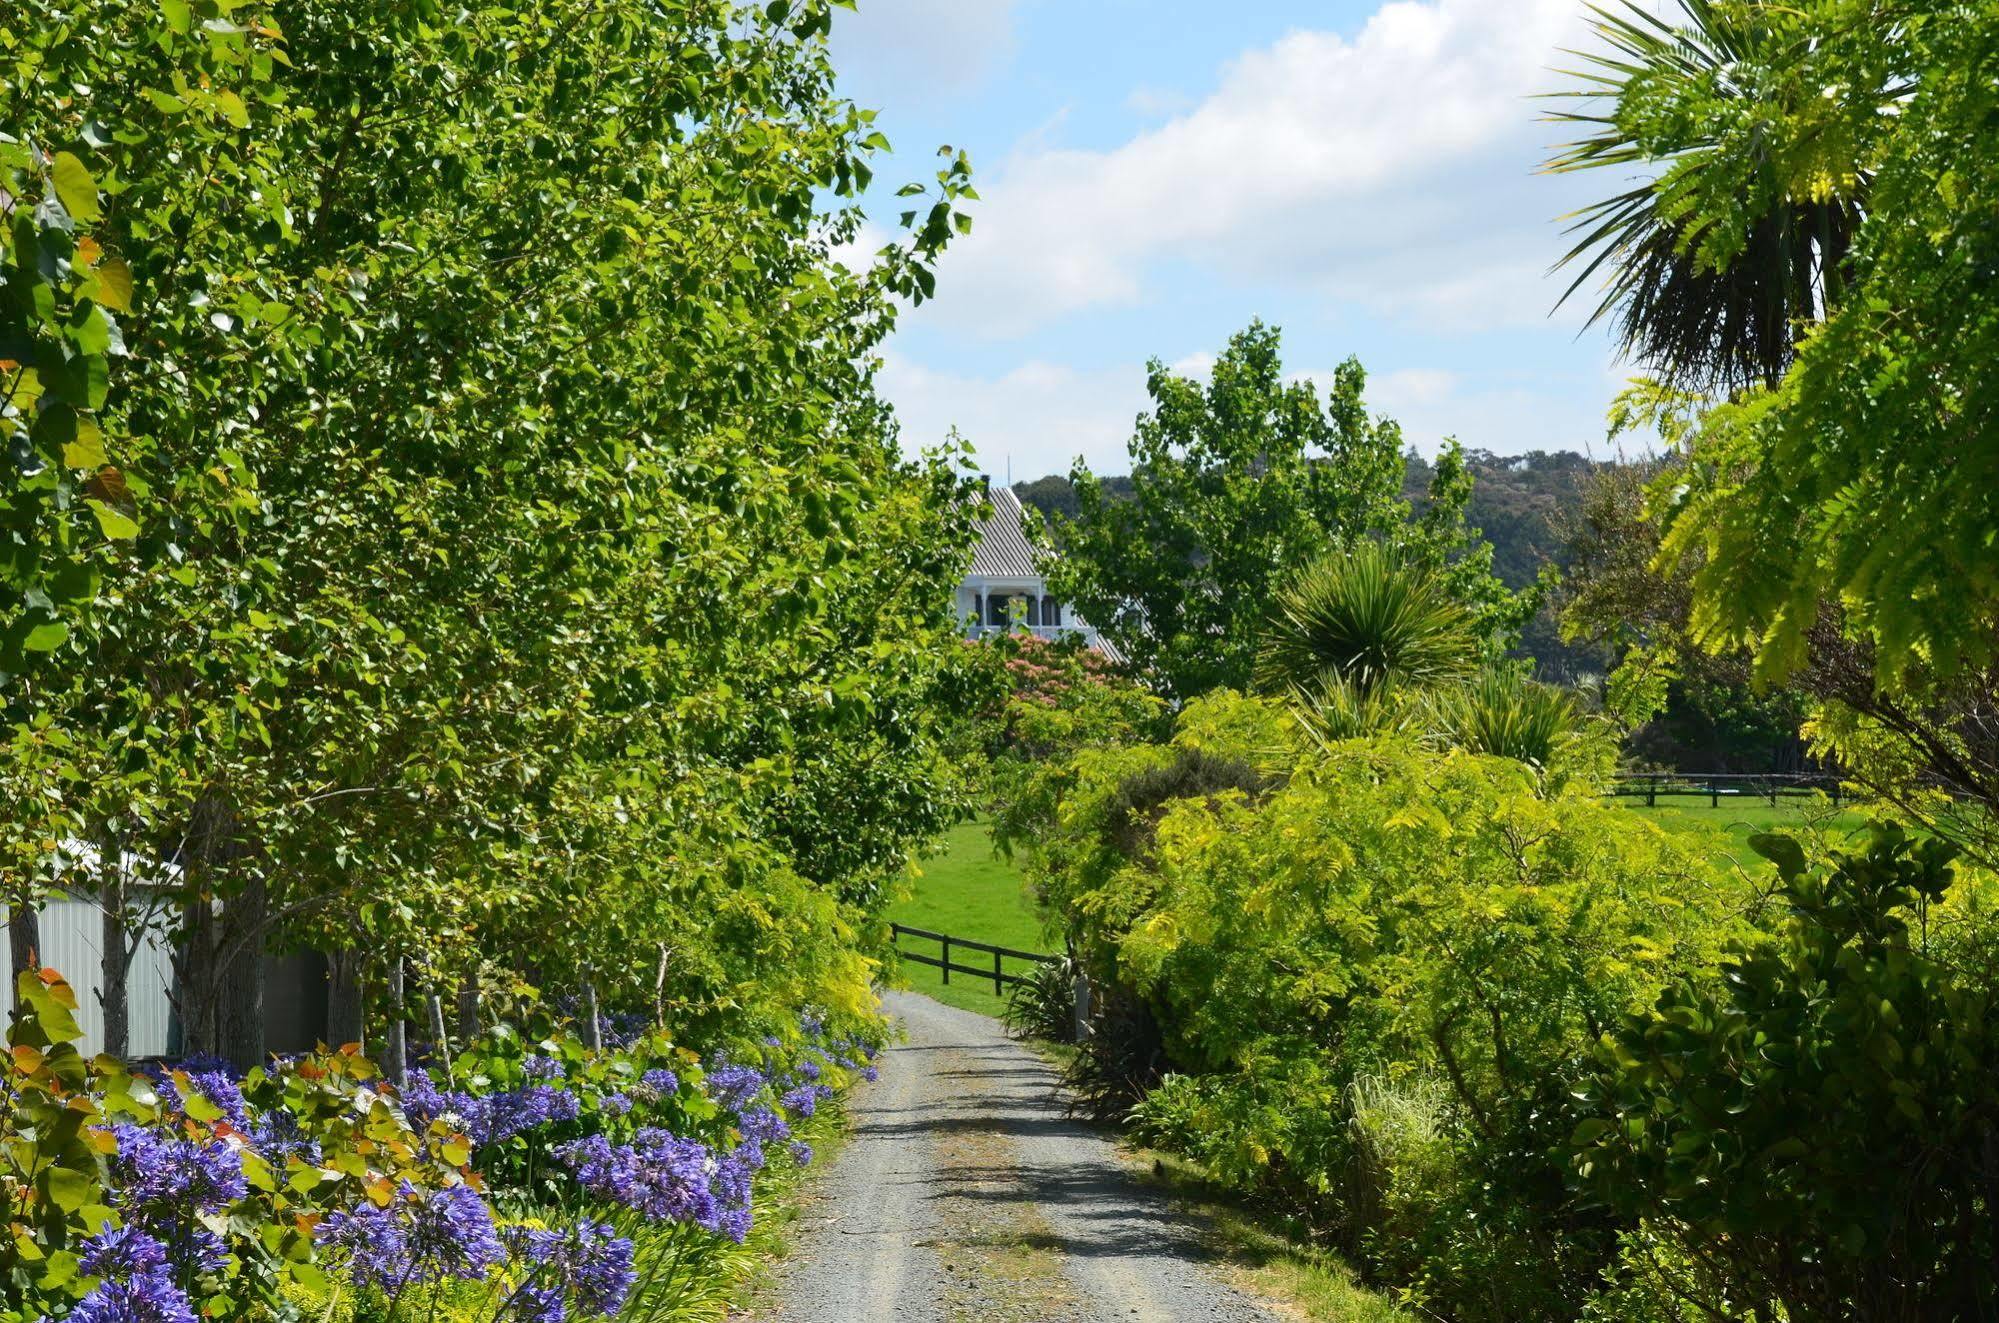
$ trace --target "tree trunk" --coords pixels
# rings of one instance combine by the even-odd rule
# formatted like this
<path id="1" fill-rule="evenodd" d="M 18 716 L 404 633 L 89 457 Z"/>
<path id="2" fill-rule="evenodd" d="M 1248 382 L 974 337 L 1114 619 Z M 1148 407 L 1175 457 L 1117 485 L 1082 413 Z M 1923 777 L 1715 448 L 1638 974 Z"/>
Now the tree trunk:
<path id="1" fill-rule="evenodd" d="M 222 797 L 208 794 L 195 804 L 185 842 L 184 880 L 189 892 L 184 945 L 177 957 L 176 1007 L 182 1022 L 185 1052 L 221 1055 L 243 1070 L 261 1064 L 264 1056 L 264 952 L 268 894 L 262 879 L 252 881 L 226 902 L 218 897 L 219 884 L 246 855 L 233 811 Z"/>
<path id="2" fill-rule="evenodd" d="M 32 891 L 23 886 L 15 895 L 10 906 L 8 923 L 9 931 L 13 982 L 17 985 L 21 974 L 40 968 L 41 936 L 39 926 L 39 907 Z"/>
<path id="3" fill-rule="evenodd" d="M 122 852 L 114 845 L 107 848 L 118 852 L 100 860 L 101 960 L 99 999 L 102 1008 L 105 1052 L 121 1058 L 129 1054 L 129 971 L 134 952 L 128 922 L 127 879 Z"/>
<path id="4" fill-rule="evenodd" d="M 265 966 L 263 937 L 267 916 L 267 890 L 260 880 L 247 887 L 225 912 L 228 946 L 223 965 L 218 971 L 220 987 L 219 1052 L 242 1071 L 263 1064 L 265 1053 Z"/>
<path id="5" fill-rule="evenodd" d="M 402 958 L 398 956 L 390 959 L 387 980 L 387 1017 L 381 1063 L 385 1074 L 396 1085 L 401 1086 L 407 1081 L 407 1044 L 404 1017 L 405 978 Z"/>
<path id="6" fill-rule="evenodd" d="M 441 997 L 433 993 L 425 998 L 430 1030 L 438 1060 L 442 1063 L 445 1077 L 449 1079 L 451 1068 L 451 1054 L 443 1011 Z"/>
<path id="7" fill-rule="evenodd" d="M 666 1027 L 665 998 L 665 989 L 670 959 L 670 948 L 663 941 L 659 947 L 653 999 L 654 1011 L 654 1028 L 663 1032 Z"/>
<path id="8" fill-rule="evenodd" d="M 586 1017 L 585 1032 L 585 1045 L 594 1052 L 603 1050 L 602 1033 L 597 992 L 594 982 L 586 981 L 583 987 Z"/>
<path id="9" fill-rule="evenodd" d="M 479 1037 L 481 1030 L 481 994 L 477 973 L 467 973 L 459 987 L 456 1004 L 459 1036 L 462 1042 L 469 1044 Z"/>
<path id="10" fill-rule="evenodd" d="M 352 1045 L 358 1050 L 365 1050 L 365 991 L 362 955 L 352 949 L 333 952 L 328 958 L 327 1022 L 328 1044 L 336 1049 Z"/>

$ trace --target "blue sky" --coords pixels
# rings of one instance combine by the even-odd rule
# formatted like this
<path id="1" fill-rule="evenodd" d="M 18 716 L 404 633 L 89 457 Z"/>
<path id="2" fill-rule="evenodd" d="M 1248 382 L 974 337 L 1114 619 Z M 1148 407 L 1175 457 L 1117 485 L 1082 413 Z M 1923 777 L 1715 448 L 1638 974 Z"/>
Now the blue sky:
<path id="1" fill-rule="evenodd" d="M 1507 454 L 1538 448 L 1603 450 L 1603 411 L 1627 372 L 1574 305 L 1549 315 L 1564 282 L 1546 271 L 1564 249 L 1558 217 L 1617 181 L 1536 176 L 1534 168 L 1561 134 L 1534 95 L 1559 85 L 1560 48 L 1581 42 L 1581 0 L 1148 0 L 862 0 L 860 14 L 839 14 L 833 41 L 845 93 L 875 109 L 898 154 L 883 164 L 870 207 L 892 223 L 896 184 L 928 175 L 939 143 L 969 150 L 979 192 L 974 231 L 944 258 L 937 300 L 907 314 L 887 351 L 882 383 L 913 449 L 956 427 L 978 447 L 982 468 L 1020 480 L 1062 470 L 1079 454 L 1101 472 L 1123 472 L 1132 418 L 1145 406 L 1144 363 L 1153 356 L 1194 371 L 1253 316 L 1283 327 L 1287 367 L 1302 376 L 1326 373 L 1351 353 L 1368 367 L 1372 405 L 1401 420 L 1412 442 L 1429 451 L 1445 436 Z"/>

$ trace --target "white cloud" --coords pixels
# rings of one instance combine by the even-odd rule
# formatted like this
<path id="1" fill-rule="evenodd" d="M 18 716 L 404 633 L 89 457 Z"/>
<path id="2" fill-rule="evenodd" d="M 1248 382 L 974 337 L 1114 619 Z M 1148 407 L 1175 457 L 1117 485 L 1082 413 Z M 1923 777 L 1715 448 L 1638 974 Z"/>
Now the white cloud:
<path id="1" fill-rule="evenodd" d="M 879 377 L 880 390 L 896 405 L 905 449 L 911 453 L 941 441 L 953 427 L 975 444 L 982 467 L 996 478 L 1004 478 L 1010 460 L 1015 481 L 1065 472 L 1079 454 L 1099 473 L 1123 473 L 1129 468 L 1125 447 L 1137 414 L 1148 405 L 1143 364 L 1107 371 L 1081 371 L 1062 365 L 1033 359 L 993 377 L 934 370 L 891 351 L 885 357 Z"/>
<path id="2" fill-rule="evenodd" d="M 1192 97 L 1180 90 L 1143 85 L 1132 90 L 1125 99 L 1126 108 L 1139 116 L 1149 119 L 1163 118 L 1186 111 L 1195 104 Z"/>
<path id="3" fill-rule="evenodd" d="M 876 103 L 872 90 L 893 88 L 899 96 L 962 93 L 978 86 L 1010 58 L 1015 48 L 1013 0 L 863 0 L 856 12 L 836 11 L 831 42 L 844 88 L 867 104 Z"/>
<path id="4" fill-rule="evenodd" d="M 907 452 L 940 442 L 953 427 L 976 446 L 981 468 L 999 480 L 1010 470 L 1016 481 L 1065 472 L 1080 454 L 1098 474 L 1129 472 L 1127 445 L 1137 415 L 1150 407 L 1144 364 L 1088 372 L 1043 360 L 1029 360 L 994 376 L 935 370 L 890 351 L 878 380 L 884 395 L 895 403 Z M 1499 374 L 1474 376 L 1425 366 L 1371 374 L 1365 395 L 1370 411 L 1388 415 L 1401 424 L 1408 443 L 1433 456 L 1448 435 L 1469 447 L 1511 455 L 1537 449 L 1603 451 L 1602 401 L 1594 380 L 1579 382 L 1560 377 Z M 1172 371 L 1205 379 L 1214 357 L 1196 352 L 1170 365 Z M 1329 386 L 1332 371 L 1289 373 L 1292 380 L 1311 378 Z"/>
<path id="5" fill-rule="evenodd" d="M 937 317 L 984 334 L 1012 337 L 1084 308 L 1142 303 L 1153 262 L 1189 263 L 1245 281 L 1305 286 L 1416 322 L 1465 330 L 1542 321 L 1560 288 L 1543 274 L 1562 247 L 1551 217 L 1573 205 L 1575 186 L 1532 176 L 1551 135 L 1531 97 L 1558 82 L 1545 68 L 1581 37 L 1579 0 L 1395 0 L 1379 9 L 1355 36 L 1298 30 L 1227 65 L 1217 89 L 1198 106 L 1108 151 L 1087 151 L 1023 144 L 982 184 L 975 231 L 945 261 Z"/>

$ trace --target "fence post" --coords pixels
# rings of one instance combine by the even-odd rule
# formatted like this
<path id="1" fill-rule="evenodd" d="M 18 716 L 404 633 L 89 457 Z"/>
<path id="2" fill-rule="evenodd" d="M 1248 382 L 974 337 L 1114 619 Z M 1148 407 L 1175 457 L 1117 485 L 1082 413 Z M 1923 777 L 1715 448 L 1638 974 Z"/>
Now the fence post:
<path id="1" fill-rule="evenodd" d="M 1002 981 L 1001 952 L 996 948 L 993 952 L 993 971 L 994 993 L 995 997 L 1002 996 Z"/>
<path id="2" fill-rule="evenodd" d="M 1656 807 L 1657 777 L 1648 777 L 1646 785 L 1646 803 L 1648 808 Z"/>
<path id="3" fill-rule="evenodd" d="M 1074 1014 L 1074 1042 L 1083 1043 L 1089 1035 L 1091 1010 L 1091 990 L 1088 978 L 1081 965 L 1077 964 L 1074 971 L 1073 986 Z"/>
<path id="4" fill-rule="evenodd" d="M 1709 785 L 1711 804 L 1711 808 L 1718 809 L 1719 797 L 1719 792 L 1718 783 L 1715 778 L 1709 777 Z"/>
<path id="5" fill-rule="evenodd" d="M 951 972 L 950 965 L 950 938 L 946 936 L 941 939 L 942 953 L 941 971 L 943 984 L 948 986 Z"/>

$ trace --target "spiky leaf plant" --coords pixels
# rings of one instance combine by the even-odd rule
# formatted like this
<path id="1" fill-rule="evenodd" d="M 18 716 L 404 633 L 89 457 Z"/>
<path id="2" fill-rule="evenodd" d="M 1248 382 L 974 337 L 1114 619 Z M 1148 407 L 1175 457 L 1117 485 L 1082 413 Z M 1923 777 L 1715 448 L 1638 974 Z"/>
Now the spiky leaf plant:
<path id="1" fill-rule="evenodd" d="M 1478 663 L 1481 643 L 1470 615 L 1451 595 L 1442 578 L 1433 570 L 1412 564 L 1392 548 L 1371 541 L 1359 543 L 1312 562 L 1280 592 L 1259 660 L 1258 684 L 1267 691 L 1294 694 L 1307 709 L 1326 708 L 1337 721 L 1385 710 L 1391 689 L 1420 689 L 1469 677 Z"/>
<path id="2" fill-rule="evenodd" d="M 1680 22 L 1671 22 L 1628 0 L 1616 9 L 1592 6 L 1595 44 L 1575 55 L 1582 63 L 1554 121 L 1575 126 L 1585 135 L 1561 147 L 1545 167 L 1551 173 L 1606 169 L 1643 177 L 1634 186 L 1572 213 L 1575 246 L 1556 265 L 1580 268 L 1562 300 L 1601 275 L 1603 292 L 1590 320 L 1609 320 L 1624 351 L 1677 387 L 1722 393 L 1757 383 L 1775 384 L 1792 361 L 1798 341 L 1842 293 L 1851 241 L 1864 212 L 1871 171 L 1858 157 L 1852 115 L 1873 113 L 1902 93 L 1892 86 L 1843 88 L 1839 97 L 1813 76 L 1807 22 L 1787 6 L 1722 0 L 1678 0 Z M 1772 124 L 1804 116 L 1814 120 L 1813 132 L 1779 135 Z"/>

